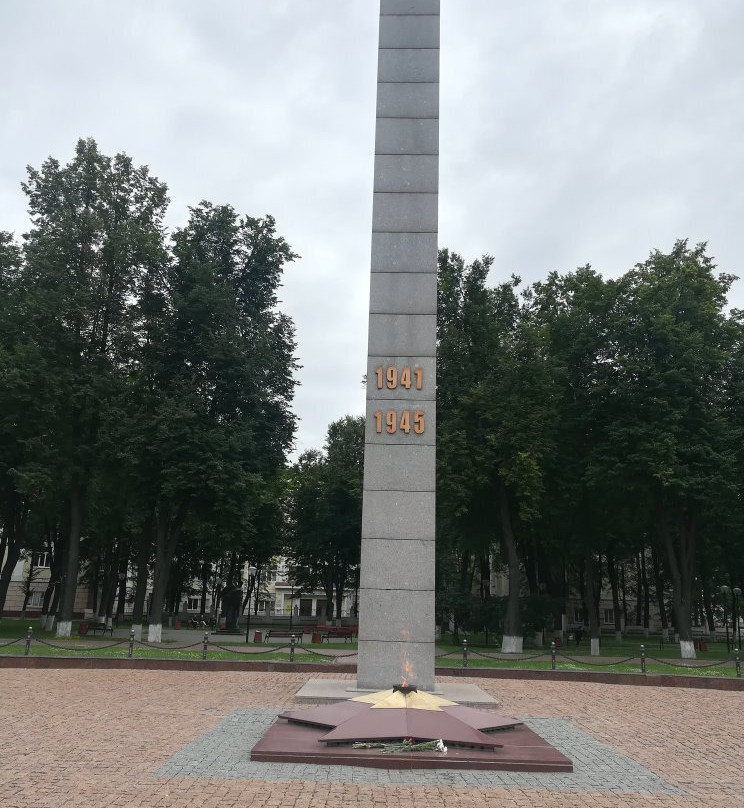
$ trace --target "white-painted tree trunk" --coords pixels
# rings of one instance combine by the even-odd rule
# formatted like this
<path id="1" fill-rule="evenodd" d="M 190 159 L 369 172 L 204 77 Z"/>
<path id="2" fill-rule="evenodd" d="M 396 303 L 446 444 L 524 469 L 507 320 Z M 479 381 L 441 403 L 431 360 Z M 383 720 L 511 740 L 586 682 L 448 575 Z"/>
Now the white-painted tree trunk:
<path id="1" fill-rule="evenodd" d="M 590 646 L 591 650 L 590 649 L 591 656 L 600 656 L 600 638 L 591 638 L 590 642 Z"/>
<path id="2" fill-rule="evenodd" d="M 106 621 L 106 627 L 109 628 L 113 628 L 113 618 L 111 617 L 107 617 L 105 623 Z"/>
<path id="3" fill-rule="evenodd" d="M 44 629 L 51 632 L 54 628 L 56 617 L 53 613 L 46 616 L 45 624 Z"/>
<path id="4" fill-rule="evenodd" d="M 680 646 L 681 658 L 686 659 L 696 659 L 696 654 L 694 645 L 694 641 L 680 641 Z"/>
<path id="5" fill-rule="evenodd" d="M 623 639 L 623 635 L 622 631 L 616 631 L 615 634 L 615 639 L 617 643 L 622 643 Z"/>
<path id="6" fill-rule="evenodd" d="M 521 654 L 523 651 L 523 636 L 512 636 L 504 635 L 502 639 L 501 653 L 510 653 Z"/>
<path id="7" fill-rule="evenodd" d="M 148 631 L 148 642 L 153 643 L 160 643 L 162 636 L 162 623 L 150 623 Z"/>
<path id="8" fill-rule="evenodd" d="M 70 637 L 72 628 L 72 621 L 59 621 L 57 625 L 56 637 Z"/>
<path id="9" fill-rule="evenodd" d="M 132 630 L 134 633 L 134 638 L 137 642 L 142 640 L 142 624 L 132 624 Z"/>

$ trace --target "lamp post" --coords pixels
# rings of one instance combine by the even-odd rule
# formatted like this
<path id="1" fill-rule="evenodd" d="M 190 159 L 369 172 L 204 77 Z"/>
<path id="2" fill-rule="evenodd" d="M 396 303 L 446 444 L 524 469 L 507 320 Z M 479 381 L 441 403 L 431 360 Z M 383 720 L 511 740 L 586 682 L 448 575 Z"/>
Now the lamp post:
<path id="1" fill-rule="evenodd" d="M 248 573 L 248 588 L 247 603 L 248 607 L 246 625 L 245 643 L 249 642 L 250 621 L 251 607 L 251 598 L 253 590 L 255 584 L 256 568 L 255 566 L 249 566 L 247 571 Z"/>
<path id="2" fill-rule="evenodd" d="M 733 622 L 733 632 L 736 636 L 738 641 L 737 646 L 741 650 L 741 631 L 739 615 L 739 599 L 742 593 L 741 589 L 737 587 L 732 588 L 733 598 L 733 614 L 732 618 Z"/>
<path id="3" fill-rule="evenodd" d="M 727 652 L 730 653 L 730 641 L 727 612 L 727 603 L 729 594 L 731 590 L 728 586 L 722 585 L 719 589 L 723 599 L 724 622 L 726 631 Z"/>

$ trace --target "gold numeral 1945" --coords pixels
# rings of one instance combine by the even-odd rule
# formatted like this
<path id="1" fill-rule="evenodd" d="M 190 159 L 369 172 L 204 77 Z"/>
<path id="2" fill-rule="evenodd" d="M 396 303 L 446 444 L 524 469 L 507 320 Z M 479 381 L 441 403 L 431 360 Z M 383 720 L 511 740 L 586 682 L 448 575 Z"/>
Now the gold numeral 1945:
<path id="1" fill-rule="evenodd" d="M 381 434 L 384 432 L 388 434 L 394 434 L 399 431 L 409 435 L 412 432 L 417 435 L 424 434 L 425 430 L 425 415 L 423 411 L 419 410 L 412 411 L 406 410 L 399 413 L 395 410 L 389 410 L 385 412 L 379 411 L 374 412 L 376 433 Z"/>

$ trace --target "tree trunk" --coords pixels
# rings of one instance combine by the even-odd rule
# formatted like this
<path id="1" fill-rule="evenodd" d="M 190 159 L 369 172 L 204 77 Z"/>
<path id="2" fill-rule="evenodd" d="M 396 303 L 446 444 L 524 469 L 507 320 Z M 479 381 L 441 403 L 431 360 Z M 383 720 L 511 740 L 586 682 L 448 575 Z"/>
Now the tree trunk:
<path id="1" fill-rule="evenodd" d="M 82 528 L 83 494 L 81 483 L 73 483 L 70 492 L 69 513 L 70 519 L 69 532 L 65 556 L 66 560 L 65 571 L 62 586 L 60 609 L 56 637 L 70 637 L 72 630 L 72 623 L 78 578 L 80 541 Z"/>
<path id="2" fill-rule="evenodd" d="M 666 610 L 666 606 L 664 598 L 664 583 L 660 564 L 656 550 L 652 548 L 652 562 L 654 578 L 654 582 L 657 599 L 657 607 L 659 611 L 662 630 L 662 635 L 666 638 L 669 629 L 668 616 Z"/>
<path id="3" fill-rule="evenodd" d="M 620 582 L 622 597 L 622 612 L 625 624 L 627 627 L 628 621 L 627 594 L 626 583 L 626 565 L 624 561 L 621 564 L 621 582 Z"/>
<path id="4" fill-rule="evenodd" d="M 642 575 L 640 558 L 637 552 L 634 557 L 636 577 L 636 597 L 635 620 L 634 624 L 640 626 L 642 623 L 642 586 L 641 581 Z"/>
<path id="5" fill-rule="evenodd" d="M 345 566 L 343 569 L 338 571 L 335 583 L 335 592 L 336 600 L 335 604 L 336 620 L 340 621 L 342 618 L 343 598 L 348 574 L 348 570 Z"/>
<path id="6" fill-rule="evenodd" d="M 696 657 L 692 635 L 691 617 L 695 559 L 695 519 L 688 506 L 682 503 L 678 504 L 678 511 L 672 527 L 670 509 L 666 498 L 660 498 L 657 509 L 657 521 L 659 536 L 665 550 L 673 586 L 673 606 L 676 630 L 679 635 L 681 657 L 693 659 Z"/>
<path id="7" fill-rule="evenodd" d="M 709 583 L 705 577 L 701 577 L 701 586 L 704 614 L 709 636 L 712 637 L 715 635 L 715 626 L 711 594 Z"/>
<path id="8" fill-rule="evenodd" d="M 588 552 L 585 557 L 584 562 L 585 596 L 585 604 L 588 620 L 590 638 L 591 656 L 598 656 L 600 653 L 600 640 L 601 634 L 597 612 L 596 599 L 596 592 L 597 586 L 595 565 L 595 561 L 592 553 Z"/>
<path id="9" fill-rule="evenodd" d="M 613 606 L 613 614 L 616 642 L 622 642 L 623 637 L 622 632 L 622 625 L 620 609 L 619 587 L 617 569 L 613 553 L 607 552 L 607 561 L 608 575 L 611 587 Z"/>
<path id="10" fill-rule="evenodd" d="M 136 640 L 141 641 L 142 637 L 142 626 L 149 573 L 148 569 L 152 546 L 152 530 L 154 522 L 154 517 L 151 513 L 145 521 L 140 539 L 141 543 L 138 550 L 136 579 L 135 580 L 135 592 L 132 615 L 132 628 Z"/>
<path id="11" fill-rule="evenodd" d="M 650 627 L 650 597 L 646 558 L 646 548 L 644 546 L 641 552 L 641 580 L 643 588 L 643 623 L 645 636 L 648 636 Z"/>
<path id="12" fill-rule="evenodd" d="M 0 617 L 2 614 L 7 594 L 14 569 L 20 557 L 20 547 L 18 542 L 6 542 L 6 549 L 5 562 L 0 573 Z"/>
<path id="13" fill-rule="evenodd" d="M 206 607 L 206 600 L 208 592 L 208 586 L 210 574 L 210 569 L 208 564 L 205 561 L 202 566 L 201 587 L 200 619 L 204 620 Z"/>
<path id="14" fill-rule="evenodd" d="M 19 496 L 13 495 L 6 511 L 3 515 L 3 526 L 2 539 L 0 539 L 0 586 L 0 616 L 2 616 L 13 571 L 20 558 L 21 551 L 25 540 L 25 530 L 28 514 L 28 510 Z"/>
<path id="15" fill-rule="evenodd" d="M 501 649 L 502 653 L 523 653 L 523 638 L 520 609 L 521 569 L 512 524 L 509 500 L 505 485 L 500 479 L 497 483 L 502 538 L 508 565 L 509 590 Z"/>
<path id="16" fill-rule="evenodd" d="M 27 607 L 31 596 L 34 579 L 35 564 L 34 563 L 34 554 L 32 551 L 30 564 L 26 579 L 24 582 L 24 596 L 21 613 L 21 620 L 25 620 Z"/>
<path id="17" fill-rule="evenodd" d="M 187 501 L 184 501 L 174 510 L 168 502 L 160 502 L 157 519 L 156 547 L 154 577 L 150 613 L 150 620 L 148 634 L 148 642 L 161 642 L 162 636 L 162 628 L 163 610 L 171 565 L 175 552 L 188 505 Z"/>

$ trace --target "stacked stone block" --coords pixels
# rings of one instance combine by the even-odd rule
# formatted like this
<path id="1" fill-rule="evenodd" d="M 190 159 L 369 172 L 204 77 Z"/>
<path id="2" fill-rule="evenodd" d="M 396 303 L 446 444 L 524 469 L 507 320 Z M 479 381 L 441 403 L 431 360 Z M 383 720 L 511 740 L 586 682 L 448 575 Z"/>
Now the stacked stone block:
<path id="1" fill-rule="evenodd" d="M 427 690 L 434 687 L 435 441 L 436 290 L 438 205 L 439 101 L 439 0 L 381 0 L 371 273 L 361 571 L 358 687 L 385 689 L 405 678 Z"/>

